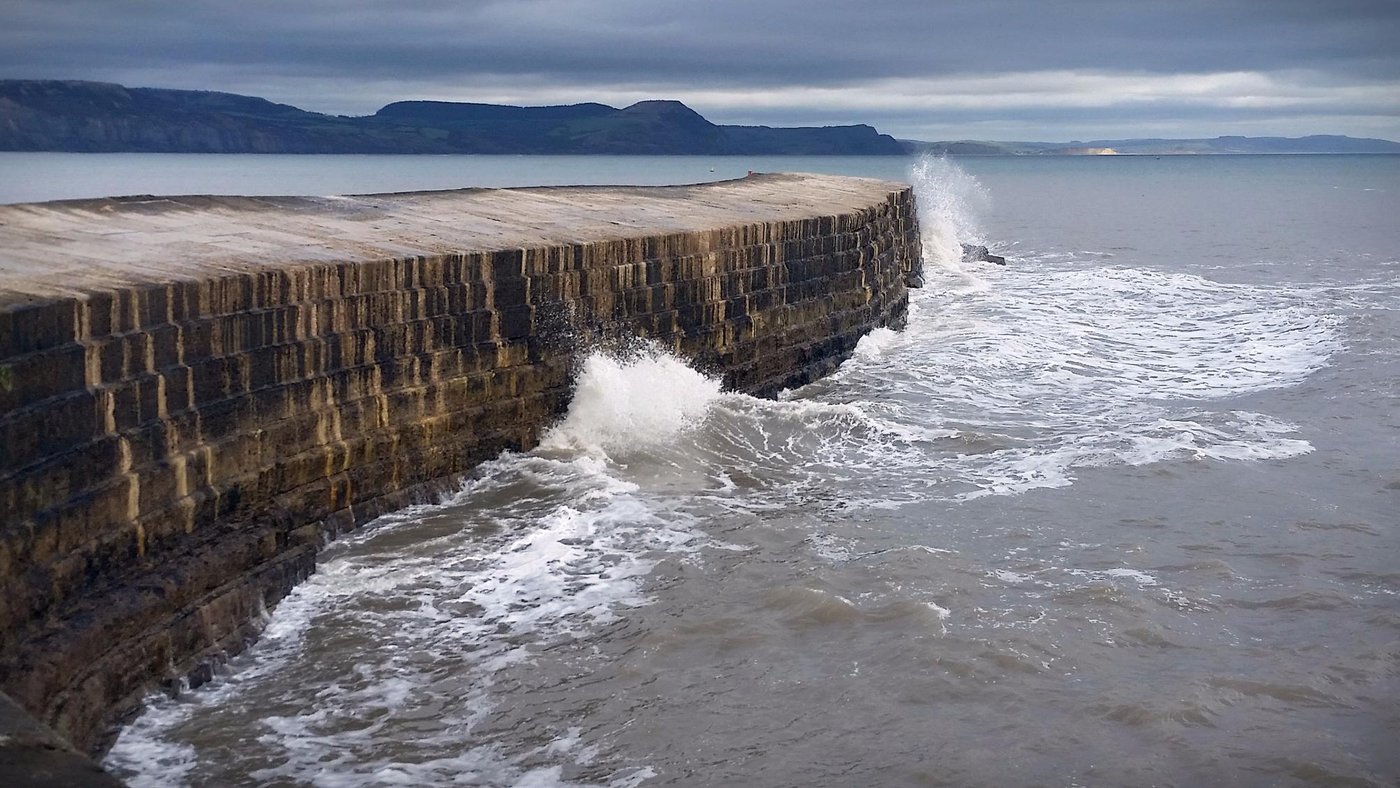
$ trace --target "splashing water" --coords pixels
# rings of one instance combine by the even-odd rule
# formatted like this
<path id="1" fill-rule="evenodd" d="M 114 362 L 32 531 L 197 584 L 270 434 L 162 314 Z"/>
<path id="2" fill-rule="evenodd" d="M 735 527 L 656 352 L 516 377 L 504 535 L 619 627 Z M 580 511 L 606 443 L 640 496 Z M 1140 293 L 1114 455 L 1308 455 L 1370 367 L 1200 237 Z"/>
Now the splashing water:
<path id="1" fill-rule="evenodd" d="M 922 234 L 922 251 L 925 263 L 957 273 L 966 274 L 962 266 L 961 243 L 982 244 L 986 243 L 977 221 L 978 214 L 989 207 L 990 195 L 976 178 L 945 157 L 936 157 L 926 154 L 916 161 L 908 175 L 918 201 L 918 217 Z"/>
<path id="2" fill-rule="evenodd" d="M 1018 248 L 1017 266 L 962 266 L 959 242 L 987 244 L 979 219 L 989 202 L 983 185 L 948 159 L 922 158 L 912 170 L 931 286 L 912 292 L 908 328 L 872 330 L 835 374 L 771 402 L 732 392 L 658 348 L 582 360 L 570 409 L 535 450 L 484 464 L 453 501 L 393 514 L 327 548 L 319 571 L 277 608 L 263 641 L 212 685 L 156 707 L 125 733 L 107 762 L 136 784 L 223 784 L 247 779 L 302 784 L 628 785 L 645 784 L 1034 783 L 1044 762 L 1065 782 L 1093 782 L 1108 765 L 1114 782 L 1210 782 L 1243 751 L 1269 752 L 1276 738 L 1293 752 L 1375 702 L 1393 638 L 1395 576 L 1367 512 L 1366 480 L 1345 482 L 1358 495 L 1334 496 L 1304 476 L 1356 472 L 1300 403 L 1346 393 L 1329 381 L 1350 353 L 1352 321 L 1393 325 L 1394 292 L 1291 284 L 1287 269 L 1219 281 L 1199 265 L 1146 261 L 1121 246 L 1069 252 L 1038 237 L 996 237 Z M 1363 679 L 1320 682 L 1318 649 L 1340 621 L 1362 655 L 1322 667 Z M 1172 736 L 1204 764 L 1199 772 L 1143 770 Z M 1270 641 L 1242 650 L 1237 632 Z M 894 778 L 862 768 L 909 767 Z M 1367 610 L 1379 627 L 1356 625 Z"/>
<path id="3" fill-rule="evenodd" d="M 253 733 L 262 745 L 231 769 L 260 781 L 323 785 L 470 782 L 474 784 L 569 785 L 558 765 L 533 767 L 536 760 L 591 762 L 597 748 L 574 749 L 579 730 L 561 723 L 542 745 L 508 755 L 494 730 L 513 710 L 501 707 L 495 686 L 517 684 L 543 652 L 564 653 L 625 610 L 649 602 L 642 585 L 662 556 L 689 555 L 710 541 L 697 530 L 694 518 L 649 498 L 610 458 L 663 447 L 702 423 L 721 385 L 656 347 L 646 346 L 621 356 L 594 353 L 580 365 L 572 407 L 533 453 L 504 455 L 481 466 L 459 493 L 438 505 L 410 507 L 333 543 L 320 558 L 318 571 L 283 600 L 256 648 L 232 661 L 229 675 L 179 699 L 153 698 L 146 713 L 122 734 L 105 762 L 136 786 L 214 783 L 196 746 L 205 725 L 227 724 Z M 647 769 L 622 765 L 608 773 L 610 785 L 631 785 L 648 775 Z M 419 732 L 416 720 L 425 715 L 434 719 L 431 733 Z M 313 677 L 324 670 L 341 677 L 326 686 Z M 294 690 L 276 688 L 276 678 L 293 677 Z"/>
<path id="4" fill-rule="evenodd" d="M 647 345 L 624 357 L 600 353 L 591 354 L 582 366 L 570 408 L 564 420 L 546 434 L 541 445 L 544 449 L 570 449 L 604 453 L 613 450 L 661 444 L 671 440 L 682 431 L 699 423 L 720 394 L 720 380 L 708 378 L 655 345 Z"/>

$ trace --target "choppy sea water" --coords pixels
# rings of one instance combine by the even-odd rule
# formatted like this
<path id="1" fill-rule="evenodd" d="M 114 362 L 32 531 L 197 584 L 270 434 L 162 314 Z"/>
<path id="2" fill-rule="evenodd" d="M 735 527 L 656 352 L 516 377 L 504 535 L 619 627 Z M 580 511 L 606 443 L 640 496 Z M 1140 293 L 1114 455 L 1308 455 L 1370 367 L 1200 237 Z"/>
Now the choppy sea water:
<path id="1" fill-rule="evenodd" d="M 908 329 L 874 331 L 835 375 L 770 402 L 732 393 L 663 353 L 591 357 L 582 367 L 572 408 L 537 450 L 488 462 L 452 499 L 388 516 L 327 547 L 317 573 L 272 612 L 262 640 L 202 689 L 153 701 L 108 754 L 106 765 L 135 785 L 1352 785 L 1391 785 L 1400 779 L 1400 235 L 1400 157 L 1233 157 L 1207 160 L 1002 159 L 900 163 L 919 195 L 929 284 L 913 295 Z M 1011 260 L 1006 268 L 958 263 L 950 252 L 956 240 L 984 241 Z"/>

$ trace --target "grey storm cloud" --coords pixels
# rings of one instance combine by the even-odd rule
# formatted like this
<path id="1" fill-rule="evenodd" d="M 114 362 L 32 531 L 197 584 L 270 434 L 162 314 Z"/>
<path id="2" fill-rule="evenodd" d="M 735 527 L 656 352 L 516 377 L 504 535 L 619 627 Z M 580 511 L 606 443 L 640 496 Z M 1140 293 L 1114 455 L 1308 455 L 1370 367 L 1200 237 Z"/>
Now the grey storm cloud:
<path id="1" fill-rule="evenodd" d="M 1351 89 L 1364 114 L 1380 119 L 1397 108 L 1367 105 L 1367 85 L 1382 93 L 1400 79 L 1400 2 L 1348 0 L 1177 0 L 1173 2 L 978 0 L 865 0 L 859 3 L 801 2 L 797 0 L 256 0 L 0 0 L 0 76 L 100 79 L 169 87 L 197 87 L 255 93 L 320 111 L 362 113 L 394 98 L 431 97 L 467 100 L 578 101 L 631 96 L 682 97 L 733 117 L 784 123 L 787 116 L 831 116 L 833 122 L 906 118 L 928 110 L 864 102 L 860 94 L 877 95 L 893 81 L 916 93 L 921 79 L 953 92 L 959 76 L 1119 74 L 1131 98 L 1131 79 L 1170 76 L 1245 72 L 1288 75 L 1282 81 L 1305 93 L 1321 84 Z M 1299 109 L 1298 98 L 1244 87 L 1235 98 L 1295 106 L 1295 114 L 1356 114 L 1336 101 Z M 1014 92 L 1032 97 L 1038 91 L 1057 95 L 1071 79 L 1031 81 Z M 843 97 L 823 113 L 822 94 L 802 103 L 801 91 L 835 91 Z M 1020 118 L 1051 109 L 1031 97 Z M 994 102 L 986 108 L 992 117 L 1011 110 Z M 726 98 L 757 90 L 751 103 Z M 952 106 L 948 118 L 977 109 Z"/>

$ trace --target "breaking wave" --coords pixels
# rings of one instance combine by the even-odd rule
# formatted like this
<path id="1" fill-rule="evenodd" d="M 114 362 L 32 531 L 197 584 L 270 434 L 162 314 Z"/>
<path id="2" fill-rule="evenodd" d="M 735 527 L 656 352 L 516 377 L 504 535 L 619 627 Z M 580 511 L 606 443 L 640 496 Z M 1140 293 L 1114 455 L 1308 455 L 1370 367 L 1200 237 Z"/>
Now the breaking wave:
<path id="1" fill-rule="evenodd" d="M 574 679 L 588 675 L 593 637 L 648 602 L 656 568 L 663 560 L 701 564 L 729 514 L 876 511 L 935 501 L 946 504 L 1072 484 L 1083 468 L 1178 462 L 1235 462 L 1295 456 L 1312 450 L 1291 424 L 1250 408 L 1252 394 L 1301 384 L 1344 348 L 1337 318 L 1317 311 L 1306 288 L 1219 283 L 1193 274 L 1119 265 L 1100 253 L 1049 254 L 1023 248 L 1006 268 L 961 261 L 959 242 L 987 244 L 977 220 L 989 197 L 979 182 L 946 159 L 925 158 L 913 171 L 929 284 L 912 295 L 908 328 L 872 330 L 836 374 L 772 401 L 734 393 L 665 352 L 647 346 L 623 356 L 595 353 L 581 363 L 571 409 L 533 452 L 505 455 L 481 467 L 452 499 L 390 515 L 326 548 L 318 572 L 281 603 L 257 647 L 233 660 L 211 687 L 159 700 L 121 736 L 106 762 L 134 786 L 210 783 L 235 773 L 266 784 L 635 784 L 655 774 L 647 763 L 613 758 L 582 710 L 512 707 L 533 688 L 535 663 L 547 657 Z M 766 599 L 777 615 L 822 624 L 859 619 L 861 601 L 799 587 Z M 1071 570 L 1067 593 L 1129 585 L 1168 595 L 1155 576 L 1137 569 Z M 818 555 L 845 562 L 854 556 L 845 539 L 814 532 L 809 539 Z M 950 610 L 924 598 L 914 609 L 928 631 L 943 631 Z M 1042 583 L 1031 575 L 997 568 L 989 577 L 1001 584 Z M 245 746 L 230 752 L 227 731 L 239 731 Z"/>

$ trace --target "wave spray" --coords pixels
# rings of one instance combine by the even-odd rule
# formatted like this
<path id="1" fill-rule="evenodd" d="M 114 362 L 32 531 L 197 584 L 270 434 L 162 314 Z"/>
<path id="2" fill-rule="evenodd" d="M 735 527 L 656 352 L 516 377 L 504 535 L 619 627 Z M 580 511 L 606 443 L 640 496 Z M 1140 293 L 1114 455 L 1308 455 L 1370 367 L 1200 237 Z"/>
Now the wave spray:
<path id="1" fill-rule="evenodd" d="M 573 400 L 566 417 L 545 435 L 541 446 L 546 449 L 568 449 L 603 453 L 669 443 L 680 433 L 702 421 L 714 401 L 721 396 L 721 380 L 708 377 L 686 365 L 682 360 L 653 345 L 647 345 L 630 354 L 618 356 L 596 351 L 586 359 L 578 376 Z"/>
<path id="2" fill-rule="evenodd" d="M 961 243 L 986 244 L 976 217 L 990 204 L 989 193 L 976 178 L 945 157 L 935 157 L 925 153 L 911 168 L 909 179 L 914 188 L 922 237 L 922 252 L 925 262 L 934 267 L 966 275 L 962 265 Z"/>

